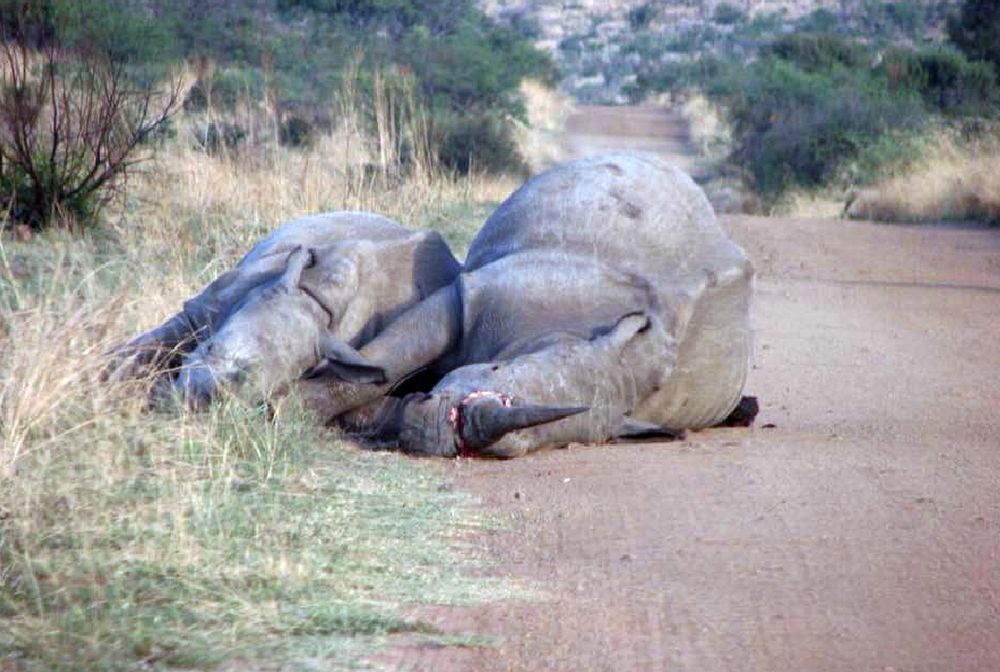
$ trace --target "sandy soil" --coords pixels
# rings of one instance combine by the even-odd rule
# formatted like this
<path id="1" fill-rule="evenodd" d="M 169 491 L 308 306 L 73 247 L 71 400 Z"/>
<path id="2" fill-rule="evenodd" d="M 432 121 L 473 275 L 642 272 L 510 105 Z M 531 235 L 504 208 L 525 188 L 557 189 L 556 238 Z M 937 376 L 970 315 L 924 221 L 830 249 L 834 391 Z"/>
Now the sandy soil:
<path id="1" fill-rule="evenodd" d="M 468 610 L 436 609 L 421 614 L 449 632 L 495 636 L 497 646 L 473 648 L 401 647 L 390 666 L 403 670 L 813 670 L 1000 670 L 1000 231 L 967 226 L 904 226 L 841 221 L 728 217 L 723 222 L 754 259 L 759 274 L 754 315 L 756 348 L 747 392 L 759 396 L 762 412 L 752 429 L 719 429 L 690 434 L 685 442 L 576 447 L 509 461 L 458 460 L 451 466 L 456 484 L 480 496 L 483 505 L 509 523 L 507 530 L 477 539 L 495 561 L 494 572 L 534 585 L 544 594 L 537 602 L 496 604 Z M 609 112 L 583 109 L 568 142 L 585 149 L 606 146 L 600 130 Z M 647 108 L 615 121 L 628 131 L 626 146 L 638 146 Z M 684 146 L 682 136 L 662 153 Z"/>

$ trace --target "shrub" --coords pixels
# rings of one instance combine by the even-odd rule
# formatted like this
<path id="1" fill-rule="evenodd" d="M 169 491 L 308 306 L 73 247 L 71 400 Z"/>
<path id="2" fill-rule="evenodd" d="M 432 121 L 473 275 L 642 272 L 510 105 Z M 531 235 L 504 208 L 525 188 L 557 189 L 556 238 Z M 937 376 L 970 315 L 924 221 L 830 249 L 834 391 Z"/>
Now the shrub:
<path id="1" fill-rule="evenodd" d="M 646 28 L 656 16 L 658 12 L 658 8 L 648 1 L 647 3 L 629 9 L 627 13 L 627 18 L 632 29 L 639 30 Z"/>
<path id="2" fill-rule="evenodd" d="M 214 156 L 222 154 L 226 150 L 235 150 L 245 143 L 247 136 L 247 130 L 235 123 L 224 121 L 213 121 L 197 125 L 193 130 L 195 140 L 201 148 L 207 153 Z"/>
<path id="3" fill-rule="evenodd" d="M 899 90 L 914 90 L 922 96 L 927 105 L 945 113 L 961 115 L 978 115 L 991 113 L 1000 97 L 1000 91 L 992 65 L 985 62 L 970 62 L 962 53 L 939 47 L 917 51 L 896 50 L 886 54 L 882 67 L 890 87 Z"/>
<path id="4" fill-rule="evenodd" d="M 828 34 L 793 33 L 779 38 L 765 51 L 791 63 L 808 72 L 828 71 L 836 67 L 857 68 L 870 62 L 871 53 L 867 47 L 857 41 L 844 37 Z"/>
<path id="5" fill-rule="evenodd" d="M 259 100 L 266 95 L 278 115 L 293 113 L 306 119 L 321 117 L 340 87 L 355 53 L 361 55 L 359 68 L 372 75 L 392 68 L 413 75 L 420 101 L 433 115 L 477 113 L 517 118 L 524 115 L 518 87 L 526 77 L 552 82 L 557 74 L 551 57 L 533 47 L 520 31 L 532 31 L 529 25 L 504 26 L 488 18 L 473 0 L 257 0 L 251 3 L 193 0 L 0 0 L 0 29 L 7 26 L 7 6 L 39 8 L 22 26 L 43 44 L 58 38 L 70 44 L 99 44 L 111 49 L 133 68 L 150 61 L 160 64 L 172 58 L 197 58 L 217 65 L 210 77 L 200 77 L 187 102 L 191 110 L 210 106 L 222 113 L 246 99 Z"/>
<path id="6" fill-rule="evenodd" d="M 284 120 L 280 127 L 280 140 L 281 144 L 293 147 L 307 147 L 313 144 L 315 131 L 314 126 L 309 120 L 297 115 L 293 115 Z"/>
<path id="7" fill-rule="evenodd" d="M 926 117 L 918 98 L 904 93 L 893 94 L 874 86 L 862 76 L 852 73 L 831 74 L 806 72 L 787 62 L 773 58 L 759 61 L 748 70 L 742 90 L 731 96 L 731 111 L 738 140 L 733 159 L 747 170 L 756 189 L 767 199 L 773 199 L 791 187 L 815 188 L 829 182 L 864 155 L 866 159 L 864 173 L 850 176 L 859 181 L 871 179 L 878 166 L 878 156 L 865 155 L 866 149 L 891 132 L 905 133 L 919 127 Z"/>
<path id="8" fill-rule="evenodd" d="M 972 59 L 991 62 L 1000 76 L 1000 0 L 964 0 L 959 15 L 952 18 L 948 24 L 949 36 L 956 46 Z"/>
<path id="9" fill-rule="evenodd" d="M 880 5 L 889 21 L 907 35 L 916 35 L 925 27 L 927 16 L 927 8 L 923 5 L 906 1 L 883 3 L 869 3 L 877 6 Z"/>
<path id="10" fill-rule="evenodd" d="M 839 23 L 837 16 L 829 10 L 824 8 L 820 8 L 813 11 L 798 23 L 798 29 L 803 32 L 812 33 L 832 33 Z"/>
<path id="11" fill-rule="evenodd" d="M 218 71 L 214 67 L 202 65 L 204 69 L 199 78 L 189 90 L 183 104 L 185 110 L 191 112 L 201 112 L 207 110 L 210 101 L 213 110 L 231 110 L 248 98 L 258 101 L 263 95 L 263 87 L 258 74 L 249 69 L 241 68 L 226 68 Z"/>
<path id="12" fill-rule="evenodd" d="M 455 117 L 445 122 L 439 130 L 438 157 L 443 166 L 465 174 L 471 171 L 504 172 L 524 172 L 526 168 L 524 160 L 517 151 L 511 123 L 491 115 L 478 115 Z"/>
<path id="13" fill-rule="evenodd" d="M 713 20 L 717 23 L 725 25 L 730 25 L 746 21 L 746 15 L 745 11 L 735 5 L 724 2 L 716 6 L 713 15 Z"/>
<path id="14" fill-rule="evenodd" d="M 156 21 L 138 6 L 134 0 L 101 0 L 97 2 L 80 2 L 73 0 L 0 0 L 0 33 L 38 50 L 56 41 L 69 49 L 103 54 L 112 61 L 133 64 L 169 60 L 177 55 L 168 27 L 161 22 Z"/>
<path id="15" fill-rule="evenodd" d="M 24 42 L 13 41 L 0 45 L 0 168 L 0 206 L 11 219 L 39 230 L 50 226 L 58 217 L 71 224 L 88 225 L 101 205 L 111 198 L 126 178 L 129 169 L 139 160 L 138 146 L 165 124 L 179 106 L 179 88 L 174 86 L 162 94 L 150 89 L 137 89 L 129 80 L 123 66 L 98 55 L 72 55 L 51 46 L 37 59 Z"/>
<path id="16" fill-rule="evenodd" d="M 668 43 L 666 47 L 669 51 L 686 52 L 691 52 L 701 50 L 707 45 L 712 43 L 717 39 L 718 35 L 717 31 L 712 26 L 707 25 L 693 26 L 686 29 L 672 38 Z"/>

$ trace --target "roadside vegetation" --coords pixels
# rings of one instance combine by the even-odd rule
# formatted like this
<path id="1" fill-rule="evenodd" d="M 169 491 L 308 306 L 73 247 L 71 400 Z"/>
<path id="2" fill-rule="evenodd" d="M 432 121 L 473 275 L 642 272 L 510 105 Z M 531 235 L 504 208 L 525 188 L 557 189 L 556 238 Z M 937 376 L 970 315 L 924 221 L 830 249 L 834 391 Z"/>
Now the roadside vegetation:
<path id="1" fill-rule="evenodd" d="M 759 15 L 751 18 L 724 4 L 717 7 L 714 25 L 725 24 L 725 31 L 706 28 L 690 40 L 675 40 L 670 48 L 682 56 L 666 61 L 650 58 L 629 91 L 634 100 L 661 93 L 710 102 L 727 127 L 715 132 L 716 144 L 725 143 L 722 172 L 739 175 L 743 184 L 757 196 L 756 207 L 766 211 L 781 210 L 807 196 L 823 195 L 846 204 L 846 213 L 895 219 L 951 218 L 1000 219 L 1000 183 L 979 173 L 1000 139 L 1000 61 L 994 46 L 1000 42 L 1000 5 L 993 0 L 968 0 L 950 14 L 937 5 L 902 2 L 861 4 L 846 17 L 820 9 L 789 26 L 777 16 Z M 901 208 L 900 185 L 920 191 L 921 179 L 951 186 L 932 190 L 942 199 L 938 204 Z M 881 206 L 872 204 L 883 189 L 887 195 Z"/>
<path id="2" fill-rule="evenodd" d="M 465 496 L 452 490 L 446 465 L 357 450 L 307 414 L 292 396 L 267 406 L 233 398 L 203 413 L 146 408 L 144 387 L 102 383 L 106 351 L 167 316 L 278 224 L 301 214 L 344 209 L 375 210 L 411 226 L 439 228 L 461 256 L 484 218 L 519 182 L 529 115 L 544 130 L 565 106 L 523 76 L 545 60 L 461 2 L 461 28 L 452 13 L 389 11 L 391 3 L 257 2 L 255 12 L 236 12 L 232 3 L 0 2 L 8 58 L 0 98 L 0 121 L 35 144 L 0 144 L 0 670 L 99 670 L 309 667 L 335 669 L 355 666 L 393 634 L 452 641 L 410 615 L 413 604 L 461 604 L 509 596 L 515 588 L 470 573 L 482 559 L 463 537 L 486 526 Z M 392 37 L 353 41 L 335 66 L 318 46 L 314 73 L 300 68 L 310 57 L 304 27 Z M 121 147 L 122 169 L 75 200 L 53 185 L 82 184 L 110 166 L 102 147 Z M 486 131 L 462 111 L 464 95 L 492 108 Z M 247 51 L 263 34 L 274 40 L 272 56 Z M 176 59 L 162 54 L 185 31 L 194 31 Z M 526 109 L 524 91 L 530 100 L 549 100 L 550 114 Z M 121 106 L 107 107 L 107 91 L 122 91 Z M 511 160 L 488 165 L 482 147 Z M 438 59 L 457 58 L 470 67 L 449 69 Z M 29 197 L 37 187 L 47 196 L 38 207 Z M 495 31 L 496 42 L 481 43 L 482 31 Z M 28 12 L 9 22 L 11 6 Z"/>
<path id="3" fill-rule="evenodd" d="M 237 154 L 264 146 L 306 148 L 348 124 L 375 142 L 370 169 L 397 179 L 409 169 L 439 168 L 456 173 L 516 173 L 527 168 L 517 143 L 519 127 L 528 122 L 521 85 L 528 77 L 549 84 L 556 74 L 550 59 L 516 31 L 488 19 L 471 0 L 439 2 L 296 0 L 266 0 L 254 3 L 190 0 L 100 0 L 84 3 L 67 0 L 0 0 L 0 35 L 6 45 L 0 111 L 4 132 L 0 142 L 0 210 L 8 221 L 23 223 L 36 230 L 48 226 L 57 210 L 86 227 L 111 193 L 126 181 L 128 169 L 148 145 L 176 135 L 181 129 L 170 119 L 181 106 L 196 143 L 211 155 Z M 100 121 L 119 123 L 114 132 L 100 127 Z M 96 186 L 90 165 L 98 165 Z"/>
<path id="4" fill-rule="evenodd" d="M 450 486 L 447 465 L 420 463 L 389 453 L 365 453 L 345 444 L 289 398 L 269 408 L 233 399 L 204 413 L 146 410 L 143 388 L 112 387 L 100 381 L 105 351 L 167 316 L 277 224 L 296 215 L 331 209 L 376 210 L 414 226 L 439 227 L 460 253 L 488 211 L 514 187 L 514 180 L 434 172 L 391 183 L 364 171 L 370 139 L 343 133 L 320 136 L 311 150 L 285 148 L 225 158 L 207 155 L 187 133 L 167 141 L 132 177 L 126 197 L 104 208 L 101 225 L 81 233 L 58 227 L 33 235 L 20 228 L 0 238 L 0 668 L 15 670 L 117 670 L 176 666 L 206 668 L 223 661 L 313 662 L 325 669 L 363 658 L 389 633 L 408 632 L 434 638 L 433 628 L 405 616 L 407 603 L 462 603 L 505 596 L 506 587 L 468 576 L 478 554 L 461 545 L 461 534 L 487 525 Z"/>

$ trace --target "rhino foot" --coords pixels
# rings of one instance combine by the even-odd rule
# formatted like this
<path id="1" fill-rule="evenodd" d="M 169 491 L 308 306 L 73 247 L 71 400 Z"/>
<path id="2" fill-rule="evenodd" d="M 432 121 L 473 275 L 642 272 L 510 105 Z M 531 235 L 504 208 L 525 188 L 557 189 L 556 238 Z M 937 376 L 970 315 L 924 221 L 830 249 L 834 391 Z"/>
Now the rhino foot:
<path id="1" fill-rule="evenodd" d="M 721 427 L 748 427 L 752 425 L 759 412 L 759 405 L 756 396 L 743 396 L 735 409 L 730 414 L 727 418 L 717 425 Z"/>

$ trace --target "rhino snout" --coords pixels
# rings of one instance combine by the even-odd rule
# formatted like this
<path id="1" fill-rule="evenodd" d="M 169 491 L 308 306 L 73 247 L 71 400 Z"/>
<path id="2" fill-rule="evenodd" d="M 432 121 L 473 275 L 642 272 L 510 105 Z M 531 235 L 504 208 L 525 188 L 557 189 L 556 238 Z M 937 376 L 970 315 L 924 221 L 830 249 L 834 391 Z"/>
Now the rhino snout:
<path id="1" fill-rule="evenodd" d="M 192 361 L 186 361 L 180 370 L 174 384 L 174 389 L 191 405 L 196 408 L 200 408 L 217 396 L 222 386 L 229 384 L 235 384 L 241 382 L 247 373 L 243 368 L 236 366 L 218 366 L 199 359 Z"/>
<path id="2" fill-rule="evenodd" d="M 174 388 L 183 398 L 187 403 L 196 408 L 201 408 L 217 395 L 220 380 L 214 370 L 202 362 L 192 364 L 185 364 L 179 372 L 174 384 Z"/>

